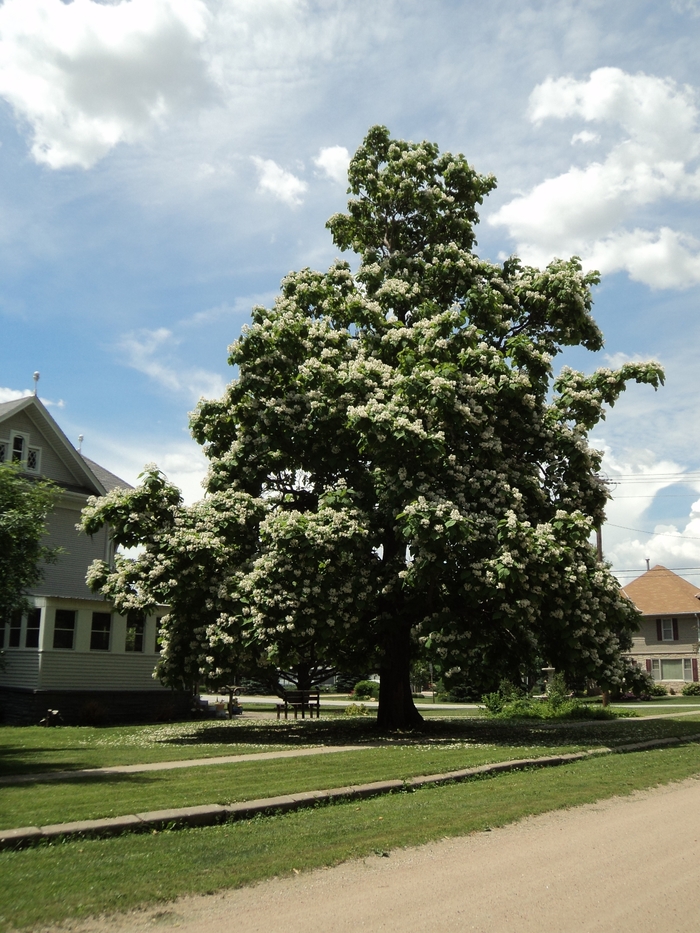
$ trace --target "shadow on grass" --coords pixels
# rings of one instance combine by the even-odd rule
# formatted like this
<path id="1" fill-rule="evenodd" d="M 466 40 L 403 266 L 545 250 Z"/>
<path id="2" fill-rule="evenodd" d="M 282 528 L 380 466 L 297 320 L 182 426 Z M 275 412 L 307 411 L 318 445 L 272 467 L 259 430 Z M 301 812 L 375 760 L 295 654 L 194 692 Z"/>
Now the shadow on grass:
<path id="1" fill-rule="evenodd" d="M 190 734 L 161 740 L 174 748 L 206 744 L 229 745 L 233 754 L 238 745 L 271 745 L 295 747 L 312 744 L 329 746 L 374 743 L 385 745 L 399 744 L 444 745 L 456 742 L 519 747 L 533 745 L 555 748 L 574 744 L 597 745 L 684 734 L 698 729 L 697 724 L 666 721 L 636 722 L 632 719 L 598 723 L 566 723 L 563 727 L 550 723 L 501 721 L 483 718 L 465 719 L 425 720 L 421 727 L 409 730 L 388 732 L 379 728 L 375 720 L 360 718 L 352 720 L 338 718 L 288 722 L 254 721 L 237 721 L 194 731 Z"/>

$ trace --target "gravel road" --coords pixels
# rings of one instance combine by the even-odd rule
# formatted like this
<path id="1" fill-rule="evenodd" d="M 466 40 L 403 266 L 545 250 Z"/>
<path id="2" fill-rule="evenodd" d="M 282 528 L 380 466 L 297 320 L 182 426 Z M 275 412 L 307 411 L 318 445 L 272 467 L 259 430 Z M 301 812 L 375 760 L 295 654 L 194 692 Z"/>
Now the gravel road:
<path id="1" fill-rule="evenodd" d="M 169 928 L 185 933 L 308 933 L 312 931 L 391 933 L 467 933 L 675 933 L 700 930 L 698 883 L 700 872 L 700 780 L 692 779 L 657 789 L 578 808 L 541 815 L 495 830 L 390 853 L 390 857 L 374 857 L 218 895 L 184 898 L 168 906 L 128 914 L 111 921 L 94 921 L 71 928 L 102 933 L 138 933 Z"/>

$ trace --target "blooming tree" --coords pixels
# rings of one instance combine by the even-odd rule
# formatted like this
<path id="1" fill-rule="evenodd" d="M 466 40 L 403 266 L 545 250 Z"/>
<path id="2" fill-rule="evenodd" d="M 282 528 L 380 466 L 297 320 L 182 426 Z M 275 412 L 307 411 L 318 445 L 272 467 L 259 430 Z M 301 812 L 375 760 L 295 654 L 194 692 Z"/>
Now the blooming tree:
<path id="1" fill-rule="evenodd" d="M 610 688 L 626 677 L 623 658 L 638 616 L 588 542 L 592 531 L 603 519 L 607 492 L 598 477 L 601 454 L 587 445 L 587 434 L 631 380 L 658 386 L 663 380 L 659 365 L 634 363 L 588 376 L 565 368 L 554 379 L 551 360 L 567 345 L 600 350 L 603 338 L 590 313 L 594 274 L 584 274 L 577 259 L 553 261 L 545 270 L 525 267 L 515 258 L 494 265 L 473 253 L 477 208 L 496 180 L 476 173 L 461 155 L 441 154 L 434 144 L 393 141 L 384 127 L 373 127 L 350 163 L 348 211 L 327 222 L 336 245 L 361 256 L 358 272 L 338 261 L 325 273 L 305 270 L 286 276 L 273 309 L 257 307 L 228 358 L 238 373 L 220 400 L 201 401 L 190 423 L 210 462 L 205 499 L 186 509 L 163 476 L 151 468 L 135 491 L 115 490 L 86 509 L 82 525 L 89 533 L 109 521 L 118 544 L 145 546 L 139 558 L 91 568 L 90 583 L 125 610 L 167 601 L 170 606 L 159 673 L 169 683 L 225 675 L 244 664 L 319 672 L 357 658 L 375 659 L 380 669 L 379 723 L 394 729 L 420 722 L 410 693 L 410 662 L 419 652 L 431 657 L 448 678 L 481 665 L 518 675 L 531 670 L 539 658 Z"/>

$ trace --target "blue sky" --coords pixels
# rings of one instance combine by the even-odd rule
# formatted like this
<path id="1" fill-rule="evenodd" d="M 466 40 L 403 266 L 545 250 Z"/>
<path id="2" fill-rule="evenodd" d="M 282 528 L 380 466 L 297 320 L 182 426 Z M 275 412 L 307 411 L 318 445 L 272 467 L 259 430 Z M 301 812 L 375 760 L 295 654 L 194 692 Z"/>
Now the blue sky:
<path id="1" fill-rule="evenodd" d="M 435 140 L 443 150 L 462 151 L 479 171 L 496 173 L 500 186 L 482 208 L 478 252 L 493 260 L 517 252 L 532 264 L 575 253 L 603 273 L 594 312 L 607 337 L 603 353 L 571 352 L 564 362 L 586 370 L 631 359 L 658 358 L 667 369 L 667 386 L 659 392 L 632 386 L 593 438 L 606 451 L 605 470 L 617 483 L 604 536 L 606 552 L 618 571 L 643 571 L 645 558 L 679 569 L 700 586 L 700 474 L 699 431 L 700 161 L 700 0 L 554 2 L 443 0 L 125 0 L 3 0 L 0 14 L 0 401 L 31 389 L 33 371 L 41 371 L 39 393 L 72 441 L 84 434 L 83 452 L 133 483 L 145 462 L 156 461 L 192 499 L 198 497 L 205 464 L 187 429 L 187 414 L 201 394 L 217 396 L 230 376 L 225 352 L 256 303 L 271 303 L 284 273 L 305 266 L 325 268 L 336 254 L 323 223 L 345 204 L 345 162 L 372 123 L 385 123 L 396 137 Z"/>

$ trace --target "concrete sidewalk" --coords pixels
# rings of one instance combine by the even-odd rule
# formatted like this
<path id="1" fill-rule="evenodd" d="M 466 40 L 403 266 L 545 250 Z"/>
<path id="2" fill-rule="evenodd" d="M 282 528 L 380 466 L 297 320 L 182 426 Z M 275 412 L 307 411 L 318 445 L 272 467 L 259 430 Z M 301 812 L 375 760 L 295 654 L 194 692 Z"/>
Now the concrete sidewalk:
<path id="1" fill-rule="evenodd" d="M 37 842 L 93 836 L 103 837 L 132 832 L 150 831 L 177 826 L 208 826 L 239 819 L 249 819 L 260 814 L 270 814 L 312 807 L 328 802 L 363 799 L 399 791 L 472 779 L 479 776 L 502 773 L 529 768 L 554 767 L 588 759 L 595 756 L 623 752 L 632 752 L 680 744 L 678 738 L 667 738 L 620 746 L 614 749 L 603 747 L 582 752 L 498 762 L 445 773 L 414 777 L 406 780 L 389 780 L 240 802 L 224 806 L 215 804 L 140 813 L 111 818 L 79 821 L 40 827 L 28 826 L 0 831 L 0 849 L 18 849 Z M 685 737 L 684 741 L 699 741 L 700 734 Z"/>
<path id="2" fill-rule="evenodd" d="M 80 778 L 106 776 L 112 774 L 125 774 L 169 770 L 202 766 L 212 766 L 239 763 L 249 761 L 257 761 L 290 758 L 364 750 L 376 746 L 371 744 L 348 746 L 325 746 L 238 755 L 148 763 L 144 764 L 123 765 L 89 769 L 28 773 L 0 776 L 0 785 L 53 781 Z"/>

